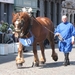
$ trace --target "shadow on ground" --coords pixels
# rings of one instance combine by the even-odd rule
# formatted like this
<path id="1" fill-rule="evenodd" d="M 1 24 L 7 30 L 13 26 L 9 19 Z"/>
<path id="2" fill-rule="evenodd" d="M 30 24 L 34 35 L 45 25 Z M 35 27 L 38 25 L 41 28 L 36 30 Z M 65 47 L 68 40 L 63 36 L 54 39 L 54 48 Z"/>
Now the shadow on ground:
<path id="1" fill-rule="evenodd" d="M 15 54 L 4 55 L 6 56 L 0 56 L 0 64 L 6 63 L 12 61 L 14 61 L 17 55 L 17 53 L 13 53 Z M 31 54 L 25 54 L 27 53 L 23 54 L 25 58 L 32 56 Z"/>
<path id="2" fill-rule="evenodd" d="M 63 63 L 64 62 L 56 62 L 54 63 L 47 63 L 43 65 L 40 65 L 40 69 L 45 68 L 53 68 L 57 67 L 64 66 Z M 75 61 L 71 61 L 69 67 L 71 65 L 75 65 Z"/>

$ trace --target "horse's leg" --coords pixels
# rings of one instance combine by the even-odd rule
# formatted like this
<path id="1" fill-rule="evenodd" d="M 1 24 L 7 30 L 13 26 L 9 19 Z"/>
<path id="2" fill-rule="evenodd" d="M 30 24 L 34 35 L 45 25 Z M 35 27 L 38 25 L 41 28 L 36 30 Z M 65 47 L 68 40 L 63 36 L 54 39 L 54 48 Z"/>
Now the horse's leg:
<path id="1" fill-rule="evenodd" d="M 56 52 L 55 51 L 55 46 L 54 39 L 54 35 L 53 34 L 50 36 L 53 36 L 48 38 L 50 39 L 48 39 L 50 43 L 52 50 L 52 57 L 54 61 L 57 61 L 58 60 L 58 56 Z"/>
<path id="2" fill-rule="evenodd" d="M 46 62 L 44 50 L 44 46 L 43 42 L 40 42 L 39 45 L 40 45 L 41 53 L 40 63 L 43 64 Z"/>
<path id="3" fill-rule="evenodd" d="M 18 54 L 16 58 L 16 63 L 19 69 L 19 67 L 21 67 L 24 62 L 25 62 L 23 56 L 23 45 L 20 43 L 19 42 Z"/>
<path id="4" fill-rule="evenodd" d="M 32 67 L 35 66 L 39 66 L 39 61 L 37 53 L 37 48 L 36 50 L 37 44 L 35 41 L 33 44 L 33 49 L 34 57 L 34 61 L 32 65 Z"/>

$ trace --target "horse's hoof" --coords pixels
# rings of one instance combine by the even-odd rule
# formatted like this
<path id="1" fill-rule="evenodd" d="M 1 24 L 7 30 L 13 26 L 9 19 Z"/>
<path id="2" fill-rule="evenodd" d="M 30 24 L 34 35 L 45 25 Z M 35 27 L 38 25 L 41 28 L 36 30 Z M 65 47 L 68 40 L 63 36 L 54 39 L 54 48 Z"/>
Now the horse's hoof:
<path id="1" fill-rule="evenodd" d="M 16 64 L 18 69 L 22 69 L 21 68 L 23 64 L 24 63 L 19 63 L 17 64 Z"/>
<path id="2" fill-rule="evenodd" d="M 39 63 L 33 62 L 32 65 L 33 68 L 34 66 L 37 67 L 39 66 Z"/>
<path id="3" fill-rule="evenodd" d="M 45 64 L 45 62 L 44 61 L 40 61 L 40 64 Z"/>
<path id="4" fill-rule="evenodd" d="M 59 60 L 58 59 L 58 56 L 54 56 L 53 59 L 55 61 Z"/>

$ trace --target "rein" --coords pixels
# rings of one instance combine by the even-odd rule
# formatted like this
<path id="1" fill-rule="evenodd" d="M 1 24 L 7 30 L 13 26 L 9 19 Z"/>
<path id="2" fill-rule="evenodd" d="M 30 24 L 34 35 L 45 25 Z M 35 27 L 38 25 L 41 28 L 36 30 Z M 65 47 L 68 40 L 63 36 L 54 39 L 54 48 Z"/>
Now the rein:
<path id="1" fill-rule="evenodd" d="M 52 31 L 47 28 L 48 27 L 43 26 L 43 27 L 53 34 L 54 34 Z"/>
<path id="2" fill-rule="evenodd" d="M 48 27 L 43 26 L 44 28 L 53 34 L 54 34 L 52 31 L 47 28 Z M 36 19 L 36 18 L 32 16 L 32 17 L 38 24 L 42 26 L 41 23 L 40 23 L 34 19 Z"/>
<path id="3" fill-rule="evenodd" d="M 42 26 L 41 23 L 38 22 L 34 16 L 31 16 L 31 18 L 30 18 L 30 22 L 26 30 L 25 33 L 20 33 L 20 37 L 22 35 L 22 36 L 26 36 L 27 37 L 26 35 L 27 35 L 29 32 L 31 36 L 33 35 L 31 34 L 32 32 L 30 30 L 31 27 L 32 27 L 33 24 L 33 19 L 40 25 Z M 43 26 L 44 28 L 53 34 L 55 33 L 48 29 L 46 26 Z M 21 29 L 20 29 L 22 32 L 23 26 L 21 27 Z M 33 19 L 32 18 L 33 18 Z"/>

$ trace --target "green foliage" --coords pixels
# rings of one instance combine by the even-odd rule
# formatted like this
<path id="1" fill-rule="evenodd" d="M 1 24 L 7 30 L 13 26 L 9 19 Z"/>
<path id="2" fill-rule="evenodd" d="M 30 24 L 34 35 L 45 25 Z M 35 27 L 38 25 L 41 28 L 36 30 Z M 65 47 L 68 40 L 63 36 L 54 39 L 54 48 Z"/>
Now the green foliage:
<path id="1" fill-rule="evenodd" d="M 13 24 L 10 24 L 10 28 L 14 31 L 14 27 Z"/>
<path id="2" fill-rule="evenodd" d="M 9 26 L 8 23 L 2 23 L 2 26 L 0 27 L 0 31 L 4 33 L 5 31 L 6 33 Z"/>
<path id="3" fill-rule="evenodd" d="M 9 27 L 14 31 L 14 27 L 13 24 L 10 24 L 10 25 L 7 23 L 2 23 L 2 26 L 0 26 L 0 31 L 4 33 L 7 33 L 7 31 Z"/>

